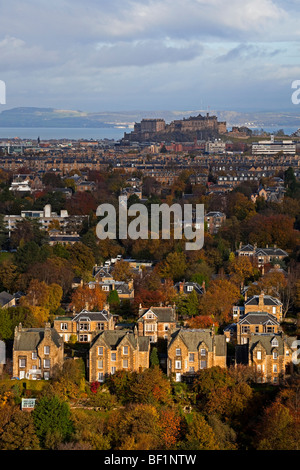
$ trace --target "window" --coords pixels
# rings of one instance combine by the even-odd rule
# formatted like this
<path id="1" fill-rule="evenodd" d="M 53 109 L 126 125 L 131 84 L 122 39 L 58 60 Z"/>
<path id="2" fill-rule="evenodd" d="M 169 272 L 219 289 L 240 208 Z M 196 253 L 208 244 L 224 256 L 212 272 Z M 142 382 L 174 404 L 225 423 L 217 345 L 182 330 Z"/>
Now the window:
<path id="1" fill-rule="evenodd" d="M 242 326 L 241 330 L 243 334 L 244 333 L 249 333 L 250 331 L 250 326 L 248 325 L 246 326 Z"/>
<path id="2" fill-rule="evenodd" d="M 256 326 L 255 329 L 255 333 L 259 333 L 259 326 Z"/>
<path id="3" fill-rule="evenodd" d="M 270 326 L 267 326 L 266 331 L 269 333 L 273 333 L 274 331 L 274 327 Z"/>
<path id="4" fill-rule="evenodd" d="M 274 364 L 273 367 L 273 372 L 276 373 L 278 372 L 278 368 L 277 364 Z"/>
<path id="5" fill-rule="evenodd" d="M 168 331 L 169 328 L 168 324 L 165 324 L 164 327 L 164 331 Z"/>
<path id="6" fill-rule="evenodd" d="M 98 323 L 97 325 L 97 329 L 99 329 L 101 331 L 105 330 L 104 329 L 104 323 Z"/>
<path id="7" fill-rule="evenodd" d="M 181 369 L 181 361 L 175 361 L 175 369 Z"/>
<path id="8" fill-rule="evenodd" d="M 37 358 L 37 352 L 32 352 L 32 360 L 36 360 Z"/>
<path id="9" fill-rule="evenodd" d="M 86 335 L 81 334 L 80 336 L 79 334 L 79 341 L 82 342 L 88 342 L 88 335 L 84 334 Z"/>
<path id="10" fill-rule="evenodd" d="M 50 353 L 50 347 L 48 346 L 44 346 L 44 353 L 45 355 L 49 355 Z"/>
<path id="11" fill-rule="evenodd" d="M 272 341 L 272 346 L 274 347 L 278 347 L 279 344 L 277 339 L 275 337 Z"/>
<path id="12" fill-rule="evenodd" d="M 50 360 L 48 359 L 44 359 L 44 367 L 45 369 L 49 369 L 50 367 Z"/>
<path id="13" fill-rule="evenodd" d="M 89 331 L 90 327 L 89 329 L 89 324 L 87 323 L 80 323 L 79 326 L 79 330 L 82 331 Z"/>
<path id="14" fill-rule="evenodd" d="M 176 356 L 181 356 L 181 350 L 182 349 L 178 348 L 176 350 Z"/>
<path id="15" fill-rule="evenodd" d="M 98 354 L 99 356 L 103 356 L 103 347 L 98 347 Z"/>
<path id="16" fill-rule="evenodd" d="M 115 374 L 116 370 L 116 367 L 111 367 L 111 374 Z"/>
<path id="17" fill-rule="evenodd" d="M 44 374 L 44 378 L 45 380 L 49 380 L 50 376 L 49 372 L 45 372 Z"/>
<path id="18" fill-rule="evenodd" d="M 103 360 L 98 360 L 98 369 L 103 369 Z"/>
<path id="19" fill-rule="evenodd" d="M 194 353 L 189 353 L 189 362 L 194 362 L 195 358 L 195 357 Z"/>
<path id="20" fill-rule="evenodd" d="M 273 351 L 273 359 L 277 359 L 278 357 L 278 352 L 277 351 Z"/>
<path id="21" fill-rule="evenodd" d="M 194 372 L 194 367 L 189 367 L 189 372 Z"/>
<path id="22" fill-rule="evenodd" d="M 116 360 L 116 353 L 111 353 L 111 361 L 115 362 Z"/>
<path id="23" fill-rule="evenodd" d="M 103 372 L 99 372 L 98 375 L 98 380 L 99 382 L 103 382 L 104 380 L 104 373 Z"/>
<path id="24" fill-rule="evenodd" d="M 205 360 L 201 360 L 200 363 L 200 369 L 205 369 L 207 366 L 207 362 Z"/>
<path id="25" fill-rule="evenodd" d="M 19 367 L 21 368 L 25 368 L 26 366 L 26 359 L 19 359 Z"/>
<path id="26" fill-rule="evenodd" d="M 124 346 L 123 349 L 123 353 L 124 355 L 128 355 L 128 346 Z"/>
<path id="27" fill-rule="evenodd" d="M 261 360 L 262 355 L 261 357 L 261 351 L 257 351 L 257 352 L 256 356 L 258 360 Z"/>
<path id="28" fill-rule="evenodd" d="M 206 356 L 206 349 L 202 348 L 200 351 L 200 355 L 202 356 Z"/>
<path id="29" fill-rule="evenodd" d="M 155 317 L 152 313 L 148 313 L 147 316 L 148 319 L 154 319 Z"/>
<path id="30" fill-rule="evenodd" d="M 276 314 L 276 308 L 274 305 L 272 308 L 272 312 L 275 316 Z"/>
<path id="31" fill-rule="evenodd" d="M 61 330 L 67 330 L 68 328 L 68 324 L 66 323 L 61 323 Z"/>
<path id="32" fill-rule="evenodd" d="M 123 360 L 123 368 L 128 368 L 128 360 L 126 359 L 127 360 Z"/>
<path id="33" fill-rule="evenodd" d="M 156 325 L 154 324 L 147 324 L 146 322 L 145 327 L 145 331 L 156 331 Z"/>

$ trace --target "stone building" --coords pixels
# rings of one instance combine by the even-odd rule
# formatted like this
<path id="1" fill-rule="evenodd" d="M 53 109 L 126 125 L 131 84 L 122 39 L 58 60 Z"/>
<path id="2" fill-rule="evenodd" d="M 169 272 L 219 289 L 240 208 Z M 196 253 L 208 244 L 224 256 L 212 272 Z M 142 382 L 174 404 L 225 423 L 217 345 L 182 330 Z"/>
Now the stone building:
<path id="1" fill-rule="evenodd" d="M 176 309 L 175 305 L 166 307 L 157 307 L 143 308 L 140 304 L 139 313 L 139 317 L 137 321 L 138 336 L 144 336 L 149 337 L 151 343 L 156 342 L 160 339 L 168 339 L 168 331 L 175 329 L 177 320 Z"/>
<path id="2" fill-rule="evenodd" d="M 170 376 L 174 373 L 176 381 L 181 381 L 182 377 L 191 376 L 200 370 L 215 366 L 226 367 L 227 351 L 226 341 L 224 335 L 215 335 L 213 331 L 209 329 L 184 329 L 182 328 L 170 333 L 168 343 L 168 354 L 167 375 Z"/>
<path id="3" fill-rule="evenodd" d="M 118 330 L 110 331 L 106 330 L 98 334 L 93 340 L 90 347 L 88 367 L 89 373 L 89 382 L 95 381 L 104 382 L 108 375 L 113 374 L 117 371 L 122 370 L 141 372 L 149 367 L 150 345 L 149 337 L 141 337 L 137 335 L 137 331 L 125 330 Z"/>
<path id="4" fill-rule="evenodd" d="M 54 327 L 58 333 L 65 341 L 69 341 L 71 336 L 76 336 L 77 342 L 91 342 L 94 336 L 101 331 L 114 329 L 114 320 L 113 316 L 109 311 L 109 307 L 106 305 L 104 310 L 97 312 L 92 312 L 85 309 L 71 317 L 63 316 L 54 318 Z"/>
<path id="5" fill-rule="evenodd" d="M 241 317 L 249 313 L 254 312 L 261 312 L 267 313 L 274 316 L 278 322 L 282 322 L 283 309 L 283 305 L 281 301 L 273 296 L 267 295 L 262 291 L 261 294 L 252 296 L 245 300 L 244 306 L 233 306 L 233 317 L 234 321 L 238 322 Z"/>
<path id="6" fill-rule="evenodd" d="M 292 355 L 297 350 L 296 337 L 290 337 L 286 336 L 282 333 L 278 334 L 266 333 L 254 334 L 250 336 L 248 344 L 240 346 L 237 350 L 237 363 L 246 363 L 250 366 L 254 367 L 256 374 L 256 382 L 270 382 L 276 384 L 280 383 L 281 379 L 293 371 L 293 360 Z"/>
<path id="7" fill-rule="evenodd" d="M 49 379 L 55 366 L 62 367 L 64 358 L 64 344 L 62 339 L 54 328 L 51 328 L 50 324 L 46 323 L 45 328 L 22 328 L 21 322 L 15 329 L 13 348 L 13 377 L 32 379 Z"/>
<path id="8" fill-rule="evenodd" d="M 248 343 L 248 341 L 252 334 L 263 333 L 271 333 L 275 334 L 280 333 L 281 329 L 280 325 L 275 316 L 270 314 L 266 312 L 256 312 L 254 311 L 247 314 L 240 319 L 236 326 L 237 326 L 236 335 L 237 333 L 237 344 L 244 344 Z"/>

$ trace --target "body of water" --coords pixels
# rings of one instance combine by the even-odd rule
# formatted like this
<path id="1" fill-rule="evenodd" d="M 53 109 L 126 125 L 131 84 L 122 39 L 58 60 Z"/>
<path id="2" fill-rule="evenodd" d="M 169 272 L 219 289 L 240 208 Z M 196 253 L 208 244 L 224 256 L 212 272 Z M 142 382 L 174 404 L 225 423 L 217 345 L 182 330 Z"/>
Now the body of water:
<path id="1" fill-rule="evenodd" d="M 35 140 L 39 137 L 41 141 L 45 140 L 58 139 L 56 140 L 65 139 L 76 140 L 83 139 L 88 140 L 92 139 L 97 140 L 108 139 L 119 140 L 123 138 L 125 132 L 130 133 L 133 129 L 123 128 L 28 128 L 10 127 L 8 128 L 0 128 L 0 140 L 4 138 L 13 138 L 17 137 L 22 139 Z M 283 129 L 286 135 L 290 135 L 294 132 L 298 130 L 298 127 L 291 127 L 279 126 L 277 127 L 266 127 L 263 129 L 267 132 L 274 133 L 280 129 Z M 253 130 L 260 130 L 260 128 L 250 128 Z"/>
<path id="2" fill-rule="evenodd" d="M 131 132 L 132 129 L 116 128 L 16 128 L 10 127 L 12 128 L 0 128 L 0 140 L 4 138 L 13 138 L 17 137 L 23 139 L 33 139 L 35 140 L 39 137 L 42 142 L 42 140 L 59 139 L 68 139 L 73 140 L 86 139 L 90 140 L 91 139 L 97 140 L 108 139 L 119 140 L 124 137 L 124 132 Z"/>

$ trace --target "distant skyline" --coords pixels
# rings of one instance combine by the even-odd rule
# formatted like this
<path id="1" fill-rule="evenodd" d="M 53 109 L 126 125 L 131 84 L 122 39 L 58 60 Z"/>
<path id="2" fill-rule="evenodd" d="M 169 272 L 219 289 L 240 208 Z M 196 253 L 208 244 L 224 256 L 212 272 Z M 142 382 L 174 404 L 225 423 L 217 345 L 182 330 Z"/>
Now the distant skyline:
<path id="1" fill-rule="evenodd" d="M 6 82 L 6 105 L 0 105 L 0 111 L 22 106 L 51 107 L 58 109 L 74 109 L 86 111 L 167 110 L 209 109 L 216 110 L 283 110 L 300 111 L 300 105 L 296 106 L 291 103 L 291 82 L 300 79 L 300 33 L 299 28 L 300 6 L 298 0 L 152 0 L 54 0 L 50 3 L 43 0 L 0 0 L 0 79 Z"/>

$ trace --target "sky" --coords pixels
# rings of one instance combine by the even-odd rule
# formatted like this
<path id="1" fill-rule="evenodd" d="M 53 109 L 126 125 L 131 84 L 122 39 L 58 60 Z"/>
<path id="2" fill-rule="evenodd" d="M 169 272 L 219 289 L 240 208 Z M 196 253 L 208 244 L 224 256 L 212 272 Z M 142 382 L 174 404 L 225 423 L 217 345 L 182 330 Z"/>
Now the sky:
<path id="1" fill-rule="evenodd" d="M 0 110 L 23 106 L 46 107 L 87 111 L 176 110 L 212 109 L 225 110 L 297 110 L 297 105 L 291 103 L 292 82 L 300 79 L 300 0 L 75 0 L 0 0 L 0 79 L 6 83 L 6 105 L 0 105 Z"/>

